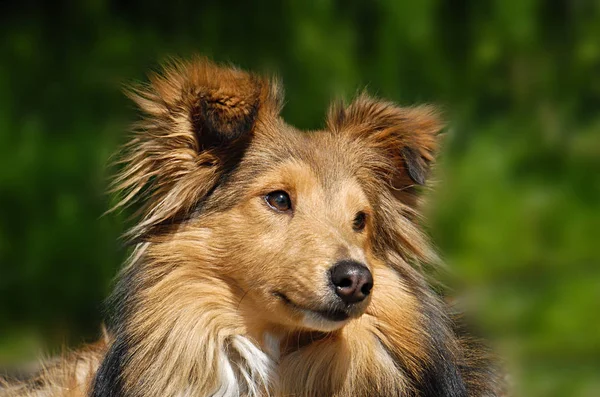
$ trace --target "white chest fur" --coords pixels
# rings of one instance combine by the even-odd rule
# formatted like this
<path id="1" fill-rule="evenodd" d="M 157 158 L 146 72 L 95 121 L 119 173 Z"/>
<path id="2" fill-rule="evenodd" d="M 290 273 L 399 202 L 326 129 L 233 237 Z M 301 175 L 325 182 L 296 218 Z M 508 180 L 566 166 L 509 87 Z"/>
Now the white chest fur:
<path id="1" fill-rule="evenodd" d="M 275 364 L 271 357 L 264 352 L 245 336 L 238 335 L 231 338 L 230 342 L 227 347 L 219 350 L 219 388 L 214 392 L 213 397 L 232 397 L 236 396 L 259 397 L 263 397 L 269 394 L 270 385 L 275 381 Z"/>

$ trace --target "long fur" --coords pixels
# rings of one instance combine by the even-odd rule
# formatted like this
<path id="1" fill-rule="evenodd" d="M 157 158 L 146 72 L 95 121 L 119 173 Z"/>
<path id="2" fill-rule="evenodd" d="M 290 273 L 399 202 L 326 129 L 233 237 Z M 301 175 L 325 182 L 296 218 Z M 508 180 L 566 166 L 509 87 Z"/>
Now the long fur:
<path id="1" fill-rule="evenodd" d="M 42 381 L 6 386 L 2 395 L 69 396 L 73 395 L 150 397 L 157 396 L 419 396 L 424 397 L 499 396 L 504 394 L 498 373 L 484 348 L 458 331 L 445 304 L 429 285 L 421 265 L 439 262 L 419 224 L 419 194 L 433 164 L 442 123 L 432 106 L 404 108 L 362 94 L 349 105 L 337 103 L 330 109 L 326 130 L 308 133 L 295 130 L 279 117 L 284 97 L 278 82 L 198 58 L 188 62 L 176 62 L 150 78 L 150 84 L 132 89 L 129 94 L 145 114 L 121 157 L 121 170 L 112 187 L 121 197 L 116 209 L 132 205 L 138 209 L 136 225 L 126 234 L 136 249 L 119 276 L 109 303 L 108 341 L 94 350 L 63 360 L 64 370 L 42 373 Z M 351 319 L 344 322 L 330 322 L 318 313 L 323 308 L 338 307 L 326 276 L 333 263 L 347 258 L 363 262 L 373 274 L 374 288 L 367 301 L 350 309 Z M 288 191 L 294 205 L 292 213 L 275 213 L 263 200 L 270 191 Z M 357 210 L 367 213 L 366 229 L 357 234 L 350 226 Z"/>

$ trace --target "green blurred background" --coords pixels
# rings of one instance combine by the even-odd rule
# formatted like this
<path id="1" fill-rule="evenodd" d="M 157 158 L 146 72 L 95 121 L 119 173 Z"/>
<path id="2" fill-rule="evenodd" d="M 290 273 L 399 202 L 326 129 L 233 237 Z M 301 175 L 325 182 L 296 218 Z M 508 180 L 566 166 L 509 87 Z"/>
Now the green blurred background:
<path id="1" fill-rule="evenodd" d="M 284 118 L 301 129 L 322 127 L 329 100 L 341 96 L 348 98 L 365 85 L 374 94 L 406 104 L 432 102 L 443 105 L 450 122 L 446 144 L 438 169 L 438 188 L 428 208 L 430 231 L 452 271 L 445 279 L 481 330 L 506 359 L 518 396 L 600 396 L 600 93 L 600 3 L 589 1 L 500 0 L 496 1 L 319 1 L 171 2 L 94 0 L 75 2 L 0 2 L 0 355 L 0 368 L 10 368 L 33 361 L 40 352 L 52 353 L 96 338 L 102 319 L 102 302 L 127 251 L 118 238 L 126 226 L 125 214 L 102 215 L 112 201 L 104 195 L 109 175 L 109 157 L 124 140 L 128 126 L 136 117 L 136 111 L 121 93 L 123 83 L 145 79 L 146 73 L 171 56 L 185 57 L 197 53 L 257 71 L 278 73 L 288 92 Z"/>

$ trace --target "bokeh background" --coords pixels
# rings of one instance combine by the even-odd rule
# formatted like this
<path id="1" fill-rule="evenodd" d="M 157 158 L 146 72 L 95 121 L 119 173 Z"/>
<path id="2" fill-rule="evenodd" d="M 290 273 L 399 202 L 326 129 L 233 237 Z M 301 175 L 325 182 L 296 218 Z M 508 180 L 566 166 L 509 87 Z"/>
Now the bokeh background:
<path id="1" fill-rule="evenodd" d="M 285 83 L 288 98 L 283 117 L 300 128 L 322 127 L 328 102 L 339 96 L 350 98 L 365 85 L 371 93 L 406 104 L 433 102 L 444 107 L 449 123 L 445 145 L 437 171 L 438 185 L 428 208 L 429 230 L 451 269 L 443 278 L 468 311 L 470 318 L 507 361 L 517 396 L 600 396 L 600 72 L 600 3 L 580 0 L 402 1 L 230 1 L 37 1 L 0 2 L 0 372 L 32 362 L 42 352 L 50 354 L 98 337 L 103 301 L 128 249 L 117 239 L 126 227 L 126 214 L 102 215 L 112 202 L 104 193 L 110 173 L 107 163 L 137 116 L 134 107 L 122 96 L 122 84 L 140 80 L 171 56 L 187 57 L 197 53 L 257 71 L 277 73 Z"/>

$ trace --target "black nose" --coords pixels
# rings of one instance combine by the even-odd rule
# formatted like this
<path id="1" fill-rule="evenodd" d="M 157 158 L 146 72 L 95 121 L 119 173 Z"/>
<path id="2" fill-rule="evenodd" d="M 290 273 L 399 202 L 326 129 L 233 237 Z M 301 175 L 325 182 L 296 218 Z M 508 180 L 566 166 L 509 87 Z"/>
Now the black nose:
<path id="1" fill-rule="evenodd" d="M 330 271 L 330 277 L 336 293 L 346 304 L 361 302 L 369 295 L 373 286 L 373 281 L 372 274 L 366 266 L 358 262 L 350 260 L 344 260 L 335 264 Z"/>

